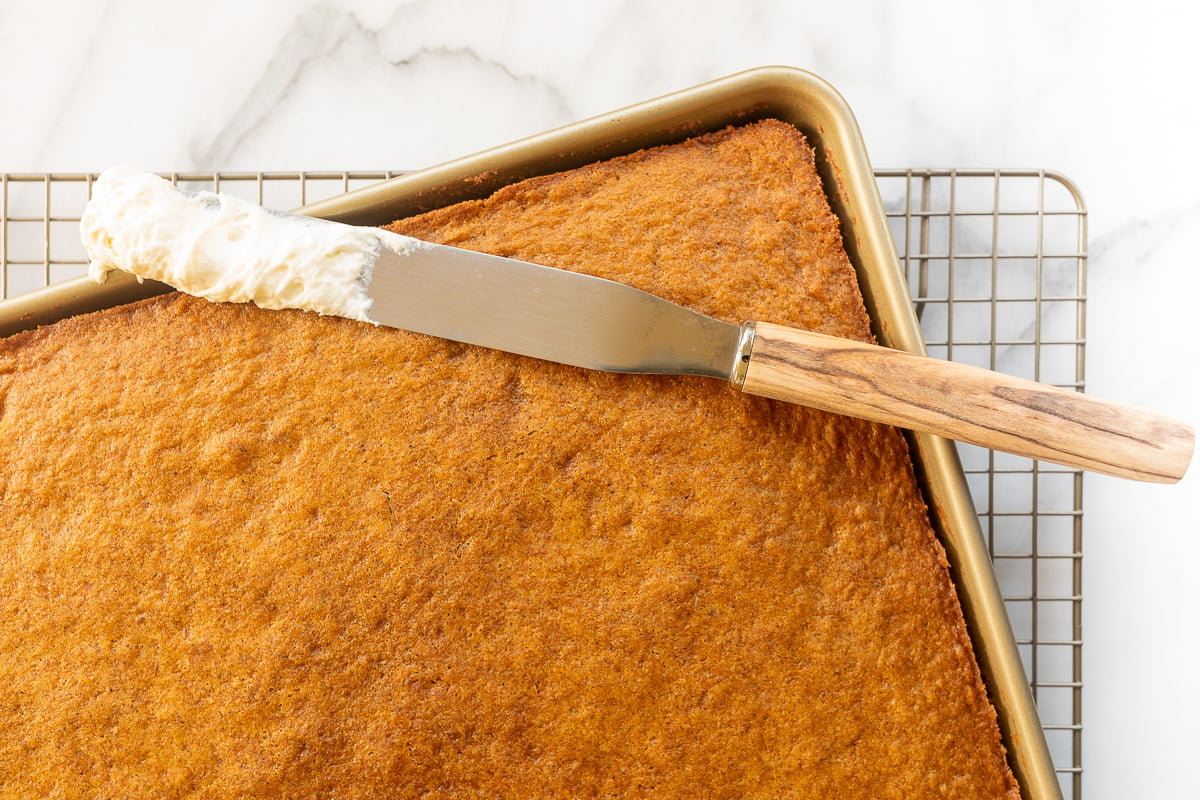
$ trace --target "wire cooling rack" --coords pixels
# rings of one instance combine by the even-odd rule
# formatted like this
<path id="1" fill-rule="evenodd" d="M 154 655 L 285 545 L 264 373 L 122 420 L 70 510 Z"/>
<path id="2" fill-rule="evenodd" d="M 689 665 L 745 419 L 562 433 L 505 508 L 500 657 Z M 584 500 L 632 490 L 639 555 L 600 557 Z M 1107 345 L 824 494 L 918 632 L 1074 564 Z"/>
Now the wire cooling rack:
<path id="1" fill-rule="evenodd" d="M 1041 170 L 879 170 L 876 175 L 930 354 L 1075 389 L 1083 389 L 1085 337 L 1086 212 L 1079 192 L 1064 177 Z M 1082 473 L 961 444 L 960 453 L 1065 796 L 1081 797 L 1082 616 Z M 84 174 L 0 174 L 0 298 L 13 296 L 82 274 L 87 266 L 77 227 L 95 176 Z M 274 208 L 293 208 L 395 176 L 392 172 L 302 172 L 298 173 L 198 173 L 169 175 L 181 188 L 221 190 Z"/>
<path id="2" fill-rule="evenodd" d="M 1063 176 L 1039 170 L 880 170 L 877 178 L 929 351 L 933 355 L 1082 391 L 1084 375 L 1086 275 L 1086 211 L 1079 191 Z M 959 451 L 1038 708 L 1064 796 L 1082 797 L 1082 472 L 961 444 Z"/>

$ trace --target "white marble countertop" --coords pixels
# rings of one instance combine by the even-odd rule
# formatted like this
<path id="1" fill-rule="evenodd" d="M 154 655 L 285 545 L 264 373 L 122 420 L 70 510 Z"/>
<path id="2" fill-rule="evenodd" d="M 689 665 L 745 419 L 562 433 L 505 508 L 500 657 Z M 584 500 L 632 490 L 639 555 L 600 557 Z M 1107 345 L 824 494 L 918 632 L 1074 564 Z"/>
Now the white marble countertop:
<path id="1" fill-rule="evenodd" d="M 1090 236 L 1086 387 L 1094 394 L 1145 405 L 1200 423 L 1200 339 L 1194 334 L 1200 270 L 1194 245 L 1200 226 L 1200 108 L 1193 83 L 1200 74 L 1195 8 L 1181 2 L 1061 2 L 1022 0 L 983 7 L 959 2 L 695 2 L 617 3 L 328 0 L 322 4 L 228 0 L 182 5 L 141 0 L 73 1 L 0 5 L 0 172 L 95 171 L 119 162 L 162 171 L 403 169 L 420 167 L 754 66 L 783 63 L 811 70 L 837 86 L 855 111 L 876 167 L 1043 167 L 1061 171 L 1078 183 L 1088 204 Z M 1194 571 L 1200 561 L 1200 467 L 1169 488 L 1088 476 L 1085 485 L 1085 794 L 1088 798 L 1191 797 L 1200 685 L 1191 677 L 1200 651 Z"/>

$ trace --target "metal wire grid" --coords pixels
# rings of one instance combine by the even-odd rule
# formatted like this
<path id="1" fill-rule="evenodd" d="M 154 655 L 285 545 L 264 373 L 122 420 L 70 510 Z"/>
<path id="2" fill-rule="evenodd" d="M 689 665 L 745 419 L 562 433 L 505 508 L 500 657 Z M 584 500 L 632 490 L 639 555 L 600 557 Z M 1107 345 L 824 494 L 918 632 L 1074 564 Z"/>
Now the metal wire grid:
<path id="1" fill-rule="evenodd" d="M 882 170 L 876 174 L 930 354 L 1077 390 L 1083 390 L 1085 337 L 1086 213 L 1079 191 L 1062 176 L 1040 170 Z M 1064 796 L 1079 799 L 1082 789 L 1082 472 L 960 444 L 959 449 L 1019 647 L 1031 683 Z"/>
<path id="2" fill-rule="evenodd" d="M 1086 244 L 1086 213 L 1078 191 L 1061 176 L 1043 171 L 985 170 L 879 170 L 876 176 L 931 354 L 1076 389 L 1083 390 Z M 1082 473 L 962 444 L 960 452 L 1065 796 L 1081 797 L 1081 619 Z M 10 297 L 85 273 L 87 263 L 77 228 L 95 176 L 87 174 L 0 174 L 0 297 Z M 293 208 L 395 176 L 393 172 L 301 172 L 297 173 L 183 173 L 168 175 L 180 188 L 219 190 L 274 208 Z"/>

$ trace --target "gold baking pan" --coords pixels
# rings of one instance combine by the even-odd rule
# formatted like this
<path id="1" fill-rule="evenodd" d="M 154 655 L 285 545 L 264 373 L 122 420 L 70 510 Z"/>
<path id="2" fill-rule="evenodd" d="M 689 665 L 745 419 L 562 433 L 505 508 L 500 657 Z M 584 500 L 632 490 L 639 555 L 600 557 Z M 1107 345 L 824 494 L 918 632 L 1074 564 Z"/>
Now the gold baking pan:
<path id="1" fill-rule="evenodd" d="M 376 225 L 460 201 L 485 197 L 506 184 L 685 139 L 730 125 L 770 117 L 800 128 L 816 151 L 818 168 L 833 210 L 841 222 L 846 250 L 855 268 L 876 336 L 882 345 L 924 354 L 923 340 L 857 123 L 843 99 L 824 80 L 795 68 L 771 67 L 748 71 L 570 125 L 304 207 L 301 212 L 354 224 Z M 909 434 L 913 458 L 935 529 L 943 541 L 981 669 L 997 712 L 1011 766 L 1026 800 L 1061 798 L 1061 792 L 955 447 L 947 440 L 924 434 Z M 103 287 L 83 277 L 0 303 L 0 336 L 166 291 L 168 287 L 150 282 L 143 284 L 114 273 Z"/>

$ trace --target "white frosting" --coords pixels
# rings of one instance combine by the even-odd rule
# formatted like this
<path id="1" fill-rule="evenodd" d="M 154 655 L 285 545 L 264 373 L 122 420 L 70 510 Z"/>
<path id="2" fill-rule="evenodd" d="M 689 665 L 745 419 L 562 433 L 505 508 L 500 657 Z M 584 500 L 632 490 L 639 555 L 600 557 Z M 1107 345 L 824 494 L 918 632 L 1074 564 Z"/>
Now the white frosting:
<path id="1" fill-rule="evenodd" d="M 81 221 L 81 235 L 90 260 L 89 276 L 103 283 L 109 271 L 118 270 L 157 280 L 185 292 L 217 302 L 251 302 L 270 309 L 295 308 L 371 322 L 367 287 L 377 260 L 384 246 L 401 254 L 426 246 L 425 242 L 378 229 L 353 226 L 270 210 L 225 194 L 183 192 L 155 175 L 127 168 L 115 168 L 100 174 Z"/>

